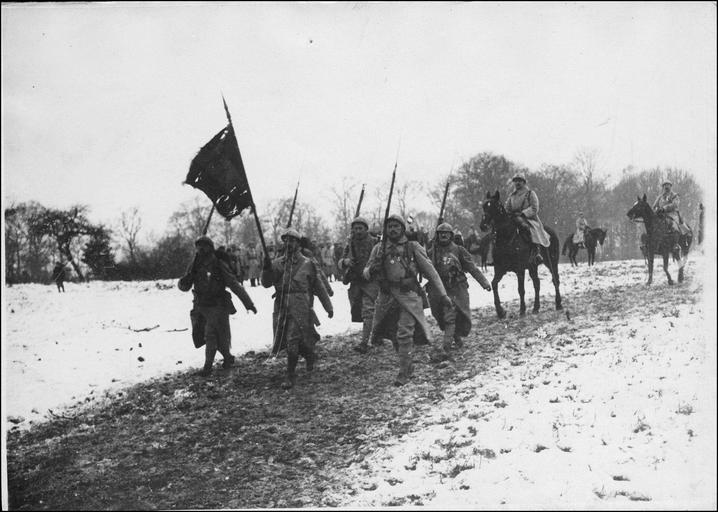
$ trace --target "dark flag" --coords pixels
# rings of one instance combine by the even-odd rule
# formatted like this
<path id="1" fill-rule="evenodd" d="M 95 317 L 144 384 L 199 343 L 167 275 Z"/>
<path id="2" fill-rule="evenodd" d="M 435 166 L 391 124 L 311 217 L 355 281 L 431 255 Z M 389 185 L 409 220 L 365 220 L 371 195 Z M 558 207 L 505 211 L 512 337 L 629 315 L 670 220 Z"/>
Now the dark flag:
<path id="1" fill-rule="evenodd" d="M 229 220 L 238 215 L 253 204 L 245 170 L 234 134 L 233 127 L 230 123 L 209 141 L 198 153 L 192 161 L 185 182 L 190 185 L 204 192 L 212 201 L 216 209 L 225 219 Z"/>

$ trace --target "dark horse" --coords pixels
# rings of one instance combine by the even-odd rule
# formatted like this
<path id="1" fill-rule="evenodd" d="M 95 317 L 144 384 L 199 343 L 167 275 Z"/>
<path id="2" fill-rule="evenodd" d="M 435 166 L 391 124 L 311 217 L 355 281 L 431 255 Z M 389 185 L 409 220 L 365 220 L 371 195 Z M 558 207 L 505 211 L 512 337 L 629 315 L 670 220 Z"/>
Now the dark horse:
<path id="1" fill-rule="evenodd" d="M 494 265 L 494 276 L 491 284 L 493 289 L 496 312 L 499 318 L 504 318 L 507 314 L 501 305 L 498 293 L 498 283 L 507 272 L 514 272 L 518 280 L 518 288 L 520 299 L 520 314 L 524 316 L 526 309 L 524 283 L 525 273 L 527 269 L 533 283 L 535 292 L 533 312 L 538 313 L 540 306 L 540 281 L 538 275 L 538 265 L 529 261 L 530 245 L 520 234 L 516 225 L 501 203 L 498 190 L 493 196 L 488 193 L 483 205 L 484 214 L 481 223 L 481 230 L 492 228 L 495 237 L 495 244 L 492 252 Z M 544 227 L 550 238 L 550 247 L 541 247 L 541 254 L 544 263 L 550 270 L 555 290 L 555 302 L 557 311 L 562 309 L 558 270 L 559 248 L 560 243 L 555 232 L 549 228 Z"/>
<path id="2" fill-rule="evenodd" d="M 588 265 L 590 266 L 595 264 L 595 255 L 597 243 L 603 245 L 606 235 L 606 231 L 600 228 L 585 229 L 584 236 L 584 244 L 587 251 Z M 572 234 L 567 237 L 563 246 L 562 255 L 566 255 L 566 251 L 568 250 L 568 255 L 572 266 L 578 266 L 576 259 L 577 252 L 582 248 L 580 245 L 573 242 L 574 234 Z"/>
<path id="3" fill-rule="evenodd" d="M 679 265 L 678 282 L 684 282 L 684 268 L 687 256 L 692 240 L 692 229 L 684 235 L 670 229 L 667 219 L 662 215 L 656 214 L 648 203 L 645 194 L 642 198 L 638 197 L 637 201 L 627 213 L 630 220 L 643 222 L 646 229 L 646 238 L 641 237 L 645 250 L 644 255 L 647 261 L 649 277 L 646 284 L 652 284 L 654 258 L 655 254 L 661 254 L 663 258 L 663 268 L 668 280 L 669 285 L 674 284 L 668 269 L 669 255 L 672 254 L 674 259 Z"/>

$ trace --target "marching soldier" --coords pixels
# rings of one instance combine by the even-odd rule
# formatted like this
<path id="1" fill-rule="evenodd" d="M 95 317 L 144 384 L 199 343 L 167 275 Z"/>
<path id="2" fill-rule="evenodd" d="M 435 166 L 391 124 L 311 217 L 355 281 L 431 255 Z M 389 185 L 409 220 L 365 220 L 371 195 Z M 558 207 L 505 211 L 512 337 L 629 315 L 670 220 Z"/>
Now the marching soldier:
<path id="1" fill-rule="evenodd" d="M 348 293 L 351 310 L 351 322 L 362 322 L 363 326 L 361 342 L 353 348 L 362 354 L 367 352 L 371 333 L 375 307 L 375 303 L 379 293 L 379 285 L 374 281 L 365 280 L 362 272 L 366 265 L 373 247 L 376 243 L 376 239 L 369 234 L 369 223 L 364 217 L 358 216 L 352 222 L 351 227 L 352 233 L 348 243 L 344 248 L 342 256 L 338 261 L 338 267 L 344 276 L 343 280 L 345 284 L 349 283 Z"/>
<path id="2" fill-rule="evenodd" d="M 206 236 L 202 236 L 195 241 L 196 256 L 187 274 L 178 280 L 178 288 L 185 293 L 193 287 L 193 310 L 191 315 L 193 322 L 193 335 L 202 338 L 195 341 L 195 347 L 205 343 L 205 363 L 198 375 L 205 377 L 211 374 L 215 356 L 218 349 L 224 358 L 223 367 L 230 368 L 234 363 L 235 359 L 231 352 L 231 333 L 228 315 L 236 313 L 229 293 L 224 289 L 228 287 L 236 294 L 247 310 L 256 314 L 257 310 L 248 294 L 240 284 L 226 262 L 217 256 L 212 240 Z"/>
<path id="3" fill-rule="evenodd" d="M 412 376 L 413 370 L 412 358 L 414 330 L 418 327 L 428 337 L 429 330 L 424 316 L 422 295 L 417 278 L 418 271 L 428 279 L 441 303 L 447 306 L 452 303 L 439 276 L 429 260 L 423 247 L 417 242 L 408 240 L 406 236 L 406 224 L 403 218 L 395 213 L 387 217 L 386 224 L 387 241 L 385 248 L 380 244 L 375 245 L 363 272 L 365 279 L 377 281 L 380 289 L 376 303 L 372 329 L 373 333 L 384 332 L 392 332 L 396 325 L 395 346 L 398 353 L 399 371 L 393 385 L 400 386 L 406 384 Z"/>
<path id="4" fill-rule="evenodd" d="M 285 252 L 273 261 L 265 259 L 261 279 L 262 285 L 266 288 L 274 286 L 276 291 L 273 316 L 274 345 L 273 350 L 274 355 L 286 347 L 288 358 L 287 375 L 282 385 L 282 389 L 289 389 L 295 385 L 295 370 L 300 355 L 305 358 L 307 372 L 312 371 L 316 358 L 314 346 L 320 338 L 314 327 L 315 314 L 312 308 L 313 295 L 317 295 L 329 318 L 333 318 L 333 308 L 326 290 L 319 282 L 318 271 L 314 262 L 302 254 L 300 247 L 300 234 L 295 230 L 288 227 L 281 237 L 285 245 Z"/>
<path id="5" fill-rule="evenodd" d="M 458 245 L 452 241 L 454 234 L 453 229 L 448 223 L 442 223 L 436 229 L 436 243 L 429 251 L 429 257 L 433 263 L 449 296 L 452 300 L 452 304 L 442 304 L 430 283 L 426 285 L 432 312 L 439 326 L 444 332 L 443 346 L 437 352 L 433 358 L 442 360 L 447 358 L 453 342 L 458 348 L 464 344 L 461 339 L 469 333 L 471 328 L 471 322 L 470 303 L 468 291 L 468 282 L 465 273 L 469 272 L 485 290 L 490 291 L 491 287 L 488 281 L 482 273 L 473 262 L 470 254 L 464 247 Z"/>

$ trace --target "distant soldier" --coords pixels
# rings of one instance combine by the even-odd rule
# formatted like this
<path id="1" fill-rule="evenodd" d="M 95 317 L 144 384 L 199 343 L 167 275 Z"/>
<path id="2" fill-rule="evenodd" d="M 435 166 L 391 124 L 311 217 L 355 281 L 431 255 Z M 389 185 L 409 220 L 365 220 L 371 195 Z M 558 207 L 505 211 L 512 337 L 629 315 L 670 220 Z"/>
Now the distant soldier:
<path id="1" fill-rule="evenodd" d="M 682 235 L 688 234 L 690 230 L 682 221 L 679 211 L 680 200 L 678 194 L 672 191 L 672 182 L 666 180 L 662 185 L 663 190 L 661 195 L 658 196 L 654 202 L 653 207 L 656 214 L 665 218 L 670 229 Z"/>
<path id="2" fill-rule="evenodd" d="M 429 330 L 424 316 L 422 295 L 417 278 L 418 271 L 428 279 L 440 301 L 447 306 L 451 304 L 451 300 L 448 296 L 439 276 L 429 260 L 423 247 L 417 242 L 408 240 L 405 234 L 406 224 L 403 218 L 395 213 L 387 218 L 386 228 L 387 242 L 384 251 L 381 244 L 375 244 L 363 273 L 366 280 L 373 280 L 379 283 L 380 292 L 376 302 L 373 323 L 373 337 L 379 332 L 393 332 L 396 325 L 395 346 L 398 352 L 399 372 L 393 384 L 400 386 L 408 382 L 413 372 L 412 358 L 414 331 L 417 326 L 428 337 Z"/>
<path id="3" fill-rule="evenodd" d="M 247 248 L 246 254 L 248 265 L 248 277 L 251 287 L 255 287 L 259 282 L 261 271 L 260 260 L 261 254 L 261 250 L 258 246 L 253 248 L 251 245 Z"/>
<path id="4" fill-rule="evenodd" d="M 519 231 L 530 247 L 530 256 L 528 260 L 540 266 L 543 260 L 540 253 L 540 246 L 549 247 L 550 243 L 550 239 L 548 233 L 544 230 L 542 222 L 538 216 L 539 208 L 539 200 L 537 194 L 526 186 L 526 180 L 522 175 L 517 175 L 512 178 L 514 190 L 508 197 L 505 204 L 505 208 L 508 213 L 513 215 L 514 222 L 519 227 Z"/>
<path id="5" fill-rule="evenodd" d="M 324 267 L 324 271 L 329 281 L 333 280 L 335 272 L 334 271 L 335 264 L 333 250 L 331 243 L 323 244 L 322 255 L 322 262 Z"/>
<path id="6" fill-rule="evenodd" d="M 321 250 L 315 246 L 315 244 L 307 237 L 300 237 L 300 248 L 302 254 L 306 257 L 312 260 L 316 267 L 317 273 L 321 286 L 323 286 L 328 295 L 331 297 L 334 293 L 328 278 L 323 269 L 323 266 L 321 260 Z"/>
<path id="7" fill-rule="evenodd" d="M 211 374 L 215 356 L 218 349 L 224 358 L 223 367 L 230 368 L 234 363 L 235 359 L 231 352 L 231 333 L 228 315 L 236 313 L 231 296 L 224 288 L 229 287 L 241 301 L 246 309 L 256 314 L 257 310 L 248 294 L 237 280 L 226 261 L 219 257 L 210 238 L 206 236 L 202 236 L 195 241 L 196 255 L 186 275 L 179 279 L 178 288 L 185 293 L 193 287 L 193 338 L 195 334 L 202 338 L 199 343 L 196 339 L 194 344 L 198 347 L 205 343 L 205 362 L 202 370 L 197 375 L 206 377 Z"/>
<path id="8" fill-rule="evenodd" d="M 55 265 L 53 269 L 52 276 L 53 281 L 55 282 L 57 286 L 58 292 L 65 292 L 64 286 L 64 282 L 66 278 L 66 271 L 64 265 L 58 261 Z"/>
<path id="9" fill-rule="evenodd" d="M 314 327 L 315 314 L 311 306 L 313 295 L 317 295 L 329 318 L 333 318 L 333 309 L 329 296 L 319 282 L 318 271 L 314 262 L 302 254 L 299 244 L 301 238 L 298 232 L 288 227 L 281 237 L 285 244 L 285 253 L 273 261 L 265 259 L 261 279 L 262 285 L 266 288 L 274 286 L 276 291 L 274 304 L 273 321 L 274 342 L 273 353 L 277 353 L 286 347 L 288 356 L 287 374 L 282 386 L 285 390 L 295 385 L 295 370 L 300 355 L 305 358 L 307 371 L 312 371 L 316 360 L 315 344 L 320 338 Z"/>
<path id="10" fill-rule="evenodd" d="M 371 334 L 376 300 L 379 293 L 378 282 L 366 280 L 363 275 L 363 271 L 369 259 L 372 249 L 376 243 L 376 239 L 368 233 L 369 226 L 368 221 L 363 217 L 359 216 L 353 220 L 351 226 L 352 234 L 343 251 L 342 256 L 338 261 L 337 267 L 346 277 L 342 280 L 350 285 L 348 291 L 352 322 L 362 322 L 363 326 L 361 342 L 354 349 L 362 354 L 367 352 Z"/>
<path id="11" fill-rule="evenodd" d="M 463 247 L 452 242 L 453 229 L 448 223 L 442 223 L 437 227 L 436 234 L 437 243 L 429 252 L 429 256 L 435 267 L 453 304 L 449 305 L 440 303 L 440 297 L 435 294 L 430 284 L 426 285 L 432 312 L 439 326 L 444 332 L 443 346 L 434 354 L 436 359 L 446 359 L 453 342 L 458 348 L 463 345 L 461 338 L 469 334 L 471 327 L 471 317 L 467 278 L 465 274 L 468 271 L 485 290 L 490 291 L 491 287 L 488 281 L 472 260 L 468 251 Z"/>

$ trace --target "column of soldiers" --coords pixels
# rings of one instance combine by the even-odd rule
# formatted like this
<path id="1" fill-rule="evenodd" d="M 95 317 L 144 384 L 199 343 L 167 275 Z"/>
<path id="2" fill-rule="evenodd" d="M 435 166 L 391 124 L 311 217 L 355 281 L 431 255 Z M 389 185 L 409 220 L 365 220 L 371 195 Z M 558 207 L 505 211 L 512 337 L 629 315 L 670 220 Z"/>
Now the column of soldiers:
<path id="1" fill-rule="evenodd" d="M 406 384 L 413 375 L 412 358 L 415 334 L 430 334 L 423 311 L 429 305 L 444 334 L 444 342 L 431 359 L 446 359 L 453 345 L 460 347 L 471 326 L 467 280 L 464 273 L 468 272 L 487 290 L 491 289 L 485 277 L 473 263 L 466 249 L 454 243 L 454 230 L 446 223 L 437 228 L 433 246 L 428 255 L 422 243 L 407 238 L 407 224 L 401 216 L 394 214 L 388 217 L 386 224 L 386 244 L 380 244 L 370 232 L 368 220 L 360 216 L 351 221 L 352 233 L 337 264 L 343 283 L 348 285 L 352 322 L 362 322 L 361 340 L 353 349 L 363 354 L 389 338 L 397 352 L 399 371 L 393 383 L 398 386 Z M 312 371 L 316 361 L 315 345 L 320 338 L 315 327 L 319 323 L 313 307 L 315 296 L 331 319 L 334 313 L 330 297 L 333 293 L 321 264 L 313 254 L 313 244 L 294 229 L 288 227 L 280 237 L 283 245 L 277 255 L 270 253 L 264 256 L 260 281 L 264 288 L 275 287 L 273 318 L 273 354 L 287 350 L 287 374 L 281 385 L 285 389 L 293 388 L 296 381 L 296 369 L 300 356 L 305 359 L 307 371 Z M 229 287 L 237 295 L 248 310 L 256 312 L 256 308 L 237 278 L 242 266 L 242 256 L 228 259 L 223 251 L 215 251 L 211 240 L 204 236 L 196 241 L 197 254 L 187 273 L 179 282 L 179 289 L 187 291 L 194 286 L 193 335 L 206 343 L 205 365 L 199 374 L 206 377 L 211 374 L 215 354 L 218 349 L 224 357 L 223 367 L 230 368 L 235 360 L 231 353 L 228 315 L 235 312 L 225 288 Z M 426 277 L 429 303 L 419 281 L 420 276 Z M 252 282 L 252 256 L 244 260 Z M 195 325 L 197 316 L 203 321 Z"/>

